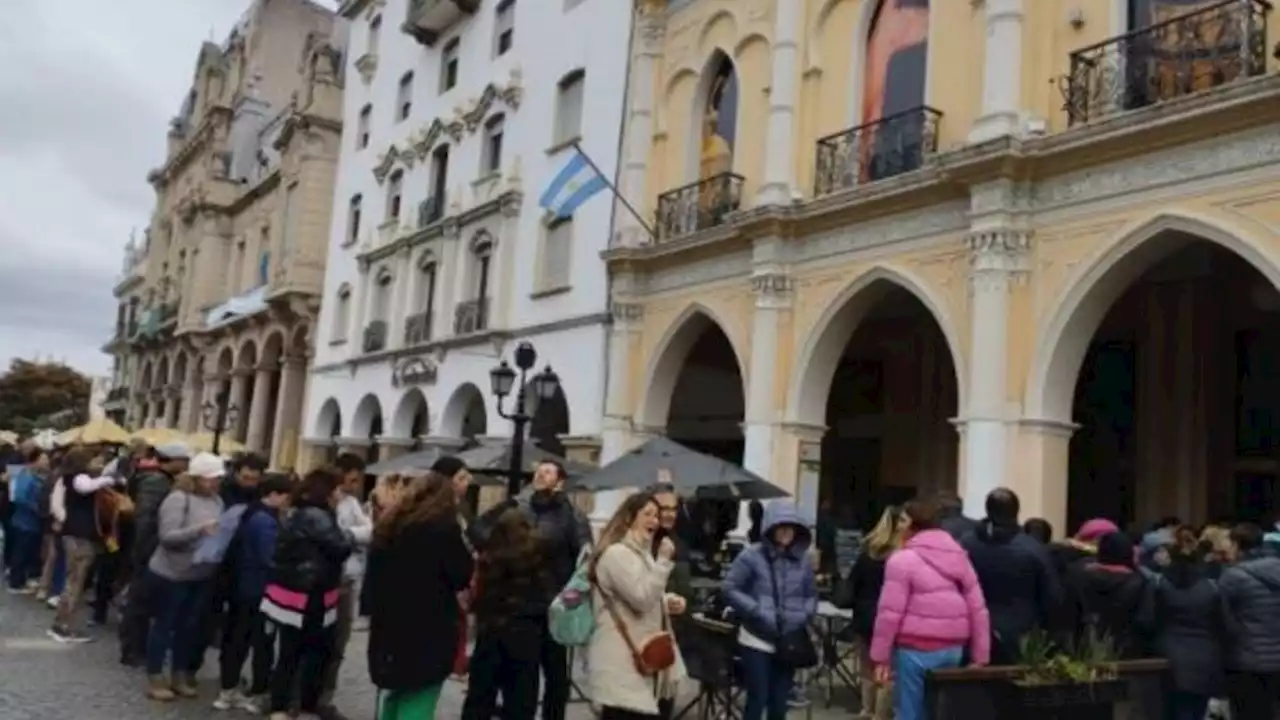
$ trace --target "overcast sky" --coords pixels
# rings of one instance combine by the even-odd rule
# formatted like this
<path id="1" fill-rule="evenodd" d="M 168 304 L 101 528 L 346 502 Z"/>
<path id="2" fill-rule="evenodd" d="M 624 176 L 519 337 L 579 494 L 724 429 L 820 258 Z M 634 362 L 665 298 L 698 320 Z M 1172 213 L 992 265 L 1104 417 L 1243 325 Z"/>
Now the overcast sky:
<path id="1" fill-rule="evenodd" d="M 200 43 L 213 36 L 219 43 L 251 3 L 246 0 L 6 0 L 0 30 L 0 366 L 7 367 L 12 358 L 54 357 L 90 374 L 109 374 L 111 359 L 99 350 L 114 329 L 115 305 L 111 293 L 131 230 L 146 226 L 155 197 L 144 175 L 163 160 L 168 119 L 176 114 L 190 86 Z"/>

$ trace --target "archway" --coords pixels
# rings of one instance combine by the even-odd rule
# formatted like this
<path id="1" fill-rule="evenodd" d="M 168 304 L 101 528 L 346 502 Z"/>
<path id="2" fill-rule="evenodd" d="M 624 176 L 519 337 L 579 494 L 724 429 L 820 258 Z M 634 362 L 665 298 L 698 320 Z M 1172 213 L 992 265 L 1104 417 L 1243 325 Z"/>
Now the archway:
<path id="1" fill-rule="evenodd" d="M 282 382 L 284 351 L 284 335 L 276 331 L 269 336 L 263 346 L 262 353 L 261 366 L 268 370 L 267 379 L 269 385 L 266 395 L 267 407 L 262 431 L 261 450 L 265 458 L 273 458 L 276 450 L 274 444 L 277 416 L 279 412 L 280 392 Z"/>
<path id="2" fill-rule="evenodd" d="M 558 387 L 555 396 L 548 400 L 537 401 L 528 433 L 531 441 L 541 448 L 564 458 L 566 450 L 560 436 L 570 433 L 570 415 L 569 406 L 562 387 Z"/>
<path id="3" fill-rule="evenodd" d="M 324 446 L 323 454 L 325 462 L 333 462 L 336 458 L 338 448 L 334 441 L 342 434 L 342 417 L 340 407 L 336 399 L 328 397 L 322 405 L 317 415 L 313 431 L 316 438 L 327 438 L 330 442 Z"/>
<path id="4" fill-rule="evenodd" d="M 257 346 L 251 341 L 247 341 L 241 347 L 236 358 L 236 371 L 241 375 L 242 380 L 238 387 L 233 382 L 233 391 L 235 395 L 229 402 L 238 409 L 233 418 L 232 436 L 239 442 L 246 443 L 250 417 L 252 413 L 251 403 L 255 393 L 255 386 L 257 381 L 256 372 L 258 361 Z"/>
<path id="5" fill-rule="evenodd" d="M 473 383 L 464 383 L 456 389 L 446 404 L 442 424 L 444 432 L 450 436 L 461 438 L 471 441 L 487 433 L 487 412 L 483 394 Z"/>
<path id="6" fill-rule="evenodd" d="M 1077 428 L 1068 444 L 1067 519 L 1070 528 L 1091 517 L 1107 517 L 1123 525 L 1174 517 L 1196 523 L 1219 518 L 1263 520 L 1280 490 L 1280 296 L 1273 277 L 1266 277 L 1257 267 L 1272 268 L 1242 243 L 1214 229 L 1174 218 L 1162 218 L 1143 236 L 1120 242 L 1122 253 L 1096 274 L 1065 321 L 1048 326 L 1061 331 L 1051 360 L 1034 370 L 1029 405 L 1053 420 L 1069 415 Z"/>
<path id="7" fill-rule="evenodd" d="M 422 437 L 429 434 L 429 410 L 427 401 L 422 391 L 418 388 L 411 388 L 401 398 L 393 415 L 391 430 L 391 435 L 397 438 L 413 440 L 415 447 Z"/>
<path id="8" fill-rule="evenodd" d="M 358 403 L 353 415 L 351 428 L 349 433 L 350 437 L 368 441 L 366 460 L 373 462 L 377 460 L 380 454 L 378 439 L 383 433 L 384 424 L 381 404 L 377 396 L 371 393 L 365 395 Z"/>
<path id="9" fill-rule="evenodd" d="M 808 354 L 802 354 L 791 396 L 797 399 L 791 417 L 803 424 L 827 427 L 821 443 L 821 467 L 818 479 L 818 501 L 824 512 L 833 512 L 841 527 L 864 527 L 874 522 L 883 508 L 923 493 L 955 492 L 958 478 L 959 437 L 949 421 L 958 414 L 961 392 L 949 324 L 939 322 L 937 308 L 914 283 L 886 271 L 869 274 L 855 283 L 834 303 L 829 317 L 819 324 Z"/>

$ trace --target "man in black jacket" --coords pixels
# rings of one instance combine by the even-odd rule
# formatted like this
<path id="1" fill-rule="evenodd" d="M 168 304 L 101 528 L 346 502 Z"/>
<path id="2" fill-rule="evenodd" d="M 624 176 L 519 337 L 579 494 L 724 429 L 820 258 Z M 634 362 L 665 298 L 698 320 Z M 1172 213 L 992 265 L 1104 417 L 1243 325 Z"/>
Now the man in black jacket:
<path id="1" fill-rule="evenodd" d="M 1007 488 L 996 488 L 986 498 L 986 518 L 961 542 L 971 559 L 986 601 L 992 627 L 991 665 L 1013 664 L 1017 659 L 1019 640 L 1024 634 L 1037 628 L 1046 628 L 1061 599 L 1060 583 L 1046 548 L 1023 532 L 1018 521 L 1020 503 L 1016 494 Z"/>
<path id="2" fill-rule="evenodd" d="M 963 501 L 955 494 L 942 494 L 937 497 L 937 502 L 939 510 L 939 526 L 958 541 L 962 540 L 965 536 L 974 531 L 979 525 L 978 521 L 963 515 Z"/>

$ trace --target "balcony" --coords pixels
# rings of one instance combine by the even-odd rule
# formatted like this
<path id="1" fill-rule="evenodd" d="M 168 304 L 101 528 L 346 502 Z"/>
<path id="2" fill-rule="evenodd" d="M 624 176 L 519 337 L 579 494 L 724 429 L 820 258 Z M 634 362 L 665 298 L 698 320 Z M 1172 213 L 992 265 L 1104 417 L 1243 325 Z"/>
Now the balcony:
<path id="1" fill-rule="evenodd" d="M 417 226 L 420 230 L 442 219 L 444 215 L 445 205 L 444 198 L 442 195 L 429 197 L 419 203 L 417 209 Z"/>
<path id="2" fill-rule="evenodd" d="M 657 198 L 656 221 L 657 240 L 661 242 L 675 239 L 724 224 L 729 214 L 741 208 L 744 177 L 733 173 L 720 173 L 662 194 Z"/>
<path id="3" fill-rule="evenodd" d="M 460 303 L 455 310 L 454 329 L 454 335 L 463 335 L 481 332 L 488 329 L 488 298 L 479 298 L 474 300 Z"/>
<path id="4" fill-rule="evenodd" d="M 388 326 L 386 321 L 380 320 L 373 320 L 364 329 L 362 341 L 362 351 L 365 353 L 372 353 L 381 351 L 385 349 L 387 344 Z"/>
<path id="5" fill-rule="evenodd" d="M 815 196 L 822 196 L 917 170 L 922 166 L 926 157 L 937 151 L 938 133 L 942 112 L 929 107 L 921 106 L 827 136 L 817 141 L 815 165 Z"/>
<path id="6" fill-rule="evenodd" d="M 403 29 L 420 43 L 428 47 L 434 46 L 441 34 L 478 10 L 481 0 L 410 0 L 407 16 Z"/>
<path id="7" fill-rule="evenodd" d="M 432 315 L 428 311 L 410 316 L 405 320 L 404 333 L 404 345 L 410 347 L 429 342 L 432 338 Z"/>
<path id="8" fill-rule="evenodd" d="M 1070 53 L 1070 72 L 1059 80 L 1070 125 L 1081 124 L 1181 97 L 1264 73 L 1266 62 L 1266 17 L 1272 7 L 1264 0 L 1224 0 Z"/>

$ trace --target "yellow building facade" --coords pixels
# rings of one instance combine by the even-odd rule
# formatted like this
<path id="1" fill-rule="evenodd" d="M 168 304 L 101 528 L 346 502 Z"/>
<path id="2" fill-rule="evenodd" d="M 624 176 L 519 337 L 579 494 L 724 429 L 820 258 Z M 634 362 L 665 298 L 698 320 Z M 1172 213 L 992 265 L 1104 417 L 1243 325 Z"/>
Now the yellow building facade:
<path id="1" fill-rule="evenodd" d="M 1260 515 L 1275 492 L 1280 453 L 1280 80 L 1270 49 L 1280 21 L 1258 0 L 638 0 L 619 191 L 639 212 L 618 208 L 614 246 L 607 252 L 614 308 L 603 454 L 606 460 L 658 433 L 745 464 L 811 505 L 865 524 L 883 507 L 923 491 L 955 491 L 979 517 L 986 492 L 1004 485 L 1020 493 L 1024 517 L 1043 516 L 1061 530 L 1093 515 L 1122 521 Z"/>

